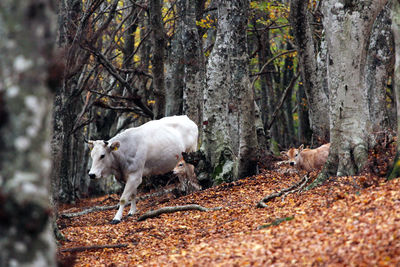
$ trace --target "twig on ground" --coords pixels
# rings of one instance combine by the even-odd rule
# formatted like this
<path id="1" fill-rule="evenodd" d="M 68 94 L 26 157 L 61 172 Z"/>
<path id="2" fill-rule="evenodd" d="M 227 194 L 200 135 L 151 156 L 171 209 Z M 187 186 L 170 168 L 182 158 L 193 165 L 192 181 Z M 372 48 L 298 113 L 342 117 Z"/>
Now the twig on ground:
<path id="1" fill-rule="evenodd" d="M 118 204 L 110 206 L 96 206 L 79 212 L 71 213 L 64 213 L 60 214 L 60 217 L 63 218 L 70 218 L 79 216 L 87 214 L 92 212 L 108 210 L 116 209 L 118 208 Z"/>
<path id="2" fill-rule="evenodd" d="M 90 250 L 102 249 L 107 248 L 120 248 L 129 246 L 126 244 L 111 244 L 109 245 L 98 245 L 90 246 L 84 247 L 86 246 L 79 247 L 75 247 L 63 249 L 59 252 L 80 252 Z"/>
<path id="3" fill-rule="evenodd" d="M 211 208 L 206 208 L 196 204 L 190 204 L 192 205 L 174 206 L 163 207 L 161 208 L 156 210 L 152 210 L 147 212 L 138 218 L 137 221 L 141 221 L 145 220 L 149 218 L 153 218 L 165 213 L 173 213 L 179 211 L 195 210 L 206 211 L 212 211 L 221 209 L 221 207 Z"/>
<path id="4" fill-rule="evenodd" d="M 117 205 L 107 206 L 95 206 L 91 208 L 86 209 L 82 211 L 69 213 L 61 213 L 60 216 L 62 218 L 71 218 L 81 216 L 93 212 L 116 209 L 118 208 L 119 204 L 115 204 Z M 149 198 L 153 197 L 157 197 L 168 194 L 168 193 L 172 192 L 174 188 L 170 189 L 163 189 L 154 193 L 141 196 L 137 198 L 137 201 L 142 201 Z M 112 197 L 108 197 L 108 198 L 102 201 L 103 202 L 109 199 L 113 199 Z"/>
<path id="5" fill-rule="evenodd" d="M 279 192 L 276 192 L 269 195 L 264 198 L 260 201 L 258 202 L 257 207 L 262 208 L 268 207 L 267 206 L 265 203 L 277 197 L 279 197 L 288 192 L 288 194 L 291 193 L 296 192 L 297 189 L 300 188 L 299 190 L 303 188 L 307 183 L 309 178 L 308 177 L 306 174 L 300 181 L 287 188 L 284 189 Z"/>
<path id="6" fill-rule="evenodd" d="M 307 184 L 309 180 L 308 176 L 304 176 L 302 180 L 303 182 L 298 188 L 294 188 L 293 190 L 286 192 L 284 194 L 282 198 L 282 202 L 283 202 L 286 196 L 291 193 L 300 192 L 301 192 L 303 188 L 304 190 L 305 185 Z"/>

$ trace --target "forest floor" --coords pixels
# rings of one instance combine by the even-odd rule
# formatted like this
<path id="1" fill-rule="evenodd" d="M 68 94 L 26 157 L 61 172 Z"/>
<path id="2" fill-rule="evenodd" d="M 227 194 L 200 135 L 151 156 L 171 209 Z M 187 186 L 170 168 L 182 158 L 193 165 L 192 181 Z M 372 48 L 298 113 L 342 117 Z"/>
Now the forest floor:
<path id="1" fill-rule="evenodd" d="M 393 158 L 395 143 L 390 143 L 383 148 L 370 151 L 368 164 L 362 175 L 351 177 L 334 177 L 322 186 L 308 191 L 288 194 L 269 201 L 266 208 L 257 208 L 257 203 L 263 198 L 271 193 L 278 192 L 301 180 L 305 173 L 298 173 L 287 164 L 278 165 L 274 162 L 264 162 L 265 168 L 261 174 L 211 188 L 178 198 L 164 196 L 145 200 L 138 202 L 138 213 L 131 217 L 124 217 L 121 223 L 114 225 L 109 224 L 116 210 L 94 212 L 74 218 L 60 218 L 58 224 L 67 241 L 60 242 L 58 257 L 61 266 L 296 266 L 400 266 L 400 178 L 386 183 L 385 176 L 388 164 Z M 207 208 L 222 207 L 218 211 L 184 211 L 168 214 L 138 222 L 136 218 L 144 212 L 162 207 L 190 204 L 195 203 Z M 75 212 L 95 206 L 114 205 L 118 203 L 119 195 L 109 195 L 101 197 L 80 200 L 76 205 L 63 205 L 60 209 L 60 213 Z M 311 173 L 309 177 L 315 177 L 316 173 Z"/>

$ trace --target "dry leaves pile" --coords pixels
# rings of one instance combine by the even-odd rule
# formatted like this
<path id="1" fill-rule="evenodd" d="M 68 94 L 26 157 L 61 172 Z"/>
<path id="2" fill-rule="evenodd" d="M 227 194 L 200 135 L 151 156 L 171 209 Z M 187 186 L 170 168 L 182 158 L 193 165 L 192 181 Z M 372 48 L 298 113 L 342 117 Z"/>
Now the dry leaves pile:
<path id="1" fill-rule="evenodd" d="M 125 218 L 119 225 L 110 225 L 109 221 L 113 218 L 115 210 L 96 212 L 74 218 L 58 220 L 62 232 L 68 240 L 60 244 L 59 261 L 66 266 L 217 266 L 250 266 L 327 265 L 396 266 L 400 265 L 400 179 L 388 182 L 379 175 L 386 166 L 380 167 L 377 175 L 369 172 L 362 176 L 334 178 L 321 187 L 305 192 L 291 194 L 277 198 L 267 203 L 267 208 L 256 208 L 257 202 L 267 195 L 285 188 L 300 180 L 303 174 L 298 174 L 286 165 L 282 165 L 273 170 L 265 171 L 259 175 L 209 189 L 165 202 L 165 198 L 149 199 L 138 203 L 139 213 L 130 218 Z M 198 211 L 188 211 L 164 214 L 159 217 L 137 222 L 137 216 L 149 210 L 165 206 L 192 204 L 193 202 L 207 208 L 222 207 L 221 210 L 204 212 Z M 112 205 L 118 203 L 119 196 L 115 195 L 83 200 L 76 206 L 63 206 L 61 212 L 74 212 L 97 205 Z M 77 252 L 61 252 L 72 247 L 85 247 L 94 245 L 122 245 L 126 247 L 94 249 Z M 371 153 L 370 162 L 374 162 L 378 155 Z"/>

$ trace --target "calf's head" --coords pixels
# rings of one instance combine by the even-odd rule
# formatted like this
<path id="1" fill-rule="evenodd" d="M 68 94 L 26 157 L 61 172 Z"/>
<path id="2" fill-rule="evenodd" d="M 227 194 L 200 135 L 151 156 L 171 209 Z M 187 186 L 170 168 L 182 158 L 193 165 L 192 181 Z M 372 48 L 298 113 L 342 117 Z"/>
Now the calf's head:
<path id="1" fill-rule="evenodd" d="M 88 141 L 88 147 L 90 148 L 91 152 L 92 164 L 91 168 L 89 172 L 89 177 L 92 179 L 96 179 L 107 176 L 111 175 L 112 166 L 114 159 L 113 152 L 119 149 L 120 146 L 120 142 L 116 141 L 110 144 L 106 141 L 100 140 L 95 141 Z"/>
<path id="2" fill-rule="evenodd" d="M 186 164 L 184 160 L 182 158 L 177 164 L 173 170 L 173 173 L 176 175 L 180 174 L 184 174 L 186 170 L 185 171 L 185 166 Z"/>
<path id="3" fill-rule="evenodd" d="M 282 152 L 282 154 L 284 154 L 288 157 L 288 161 L 291 166 L 295 166 L 296 165 L 298 161 L 300 156 L 300 152 L 302 151 L 304 146 L 302 144 L 298 149 L 294 148 L 290 148 L 287 152 Z"/>

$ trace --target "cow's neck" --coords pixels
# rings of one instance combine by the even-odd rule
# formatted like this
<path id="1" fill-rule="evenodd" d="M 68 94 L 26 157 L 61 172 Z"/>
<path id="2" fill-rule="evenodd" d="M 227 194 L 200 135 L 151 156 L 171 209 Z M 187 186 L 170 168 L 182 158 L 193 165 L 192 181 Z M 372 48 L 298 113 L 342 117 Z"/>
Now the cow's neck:
<path id="1" fill-rule="evenodd" d="M 124 176 L 124 174 L 120 158 L 118 155 L 114 154 L 112 154 L 113 158 L 113 162 L 114 164 L 112 166 L 112 170 L 115 177 L 119 182 L 126 182 Z"/>

